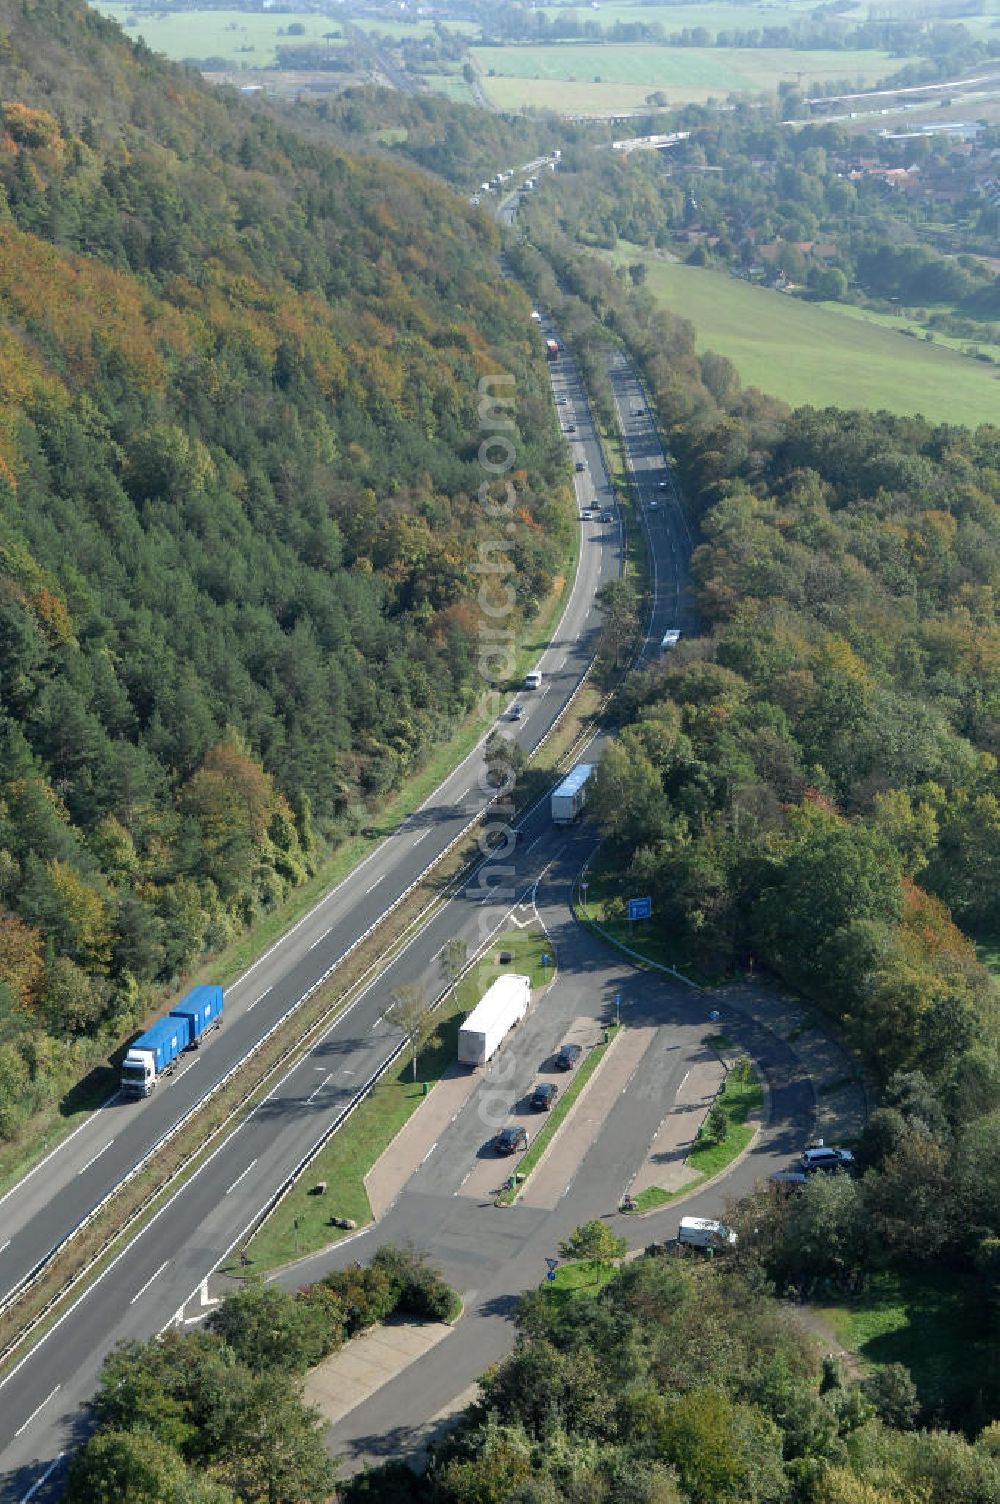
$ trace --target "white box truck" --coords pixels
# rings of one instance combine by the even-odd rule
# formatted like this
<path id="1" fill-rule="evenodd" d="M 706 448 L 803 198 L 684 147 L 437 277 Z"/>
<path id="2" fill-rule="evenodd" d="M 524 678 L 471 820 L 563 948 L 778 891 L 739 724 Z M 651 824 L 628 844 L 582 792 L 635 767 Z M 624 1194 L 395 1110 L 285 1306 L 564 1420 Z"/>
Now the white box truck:
<path id="1" fill-rule="evenodd" d="M 700 1248 L 719 1249 L 734 1245 L 737 1240 L 737 1235 L 720 1221 L 697 1217 L 683 1217 L 680 1222 L 678 1234 L 678 1243 Z"/>
<path id="2" fill-rule="evenodd" d="M 573 823 L 581 814 L 586 802 L 587 785 L 594 768 L 594 764 L 582 763 L 572 769 L 551 794 L 551 817 L 555 825 L 567 825 Z"/>
<path id="3" fill-rule="evenodd" d="M 459 1032 L 458 1047 L 458 1062 L 476 1067 L 487 1063 L 497 1050 L 506 1036 L 526 1015 L 531 1000 L 531 981 L 527 976 L 512 973 L 498 978 L 466 1019 Z"/>

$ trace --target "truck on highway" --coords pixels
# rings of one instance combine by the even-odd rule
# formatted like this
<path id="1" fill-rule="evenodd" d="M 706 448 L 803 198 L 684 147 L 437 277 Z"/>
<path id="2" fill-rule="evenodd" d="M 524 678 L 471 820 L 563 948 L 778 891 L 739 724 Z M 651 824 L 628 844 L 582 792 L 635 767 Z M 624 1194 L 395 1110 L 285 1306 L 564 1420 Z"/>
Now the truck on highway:
<path id="1" fill-rule="evenodd" d="M 170 1013 L 157 1021 L 134 1041 L 127 1052 L 121 1067 L 121 1090 L 123 1095 L 134 1098 L 149 1097 L 160 1078 L 170 1073 L 183 1050 L 198 1047 L 207 1033 L 220 1026 L 224 1007 L 223 987 L 215 985 L 202 985 L 192 989 Z"/>
<path id="2" fill-rule="evenodd" d="M 551 362 L 557 362 L 559 358 L 559 347 L 557 342 L 554 338 L 550 338 L 545 341 L 546 355 L 547 359 Z"/>
<path id="3" fill-rule="evenodd" d="M 594 764 L 582 763 L 572 769 L 551 794 L 551 815 L 554 825 L 569 825 L 579 818 L 585 806 L 587 794 L 587 785 L 594 768 Z"/>
<path id="4" fill-rule="evenodd" d="M 528 976 L 511 973 L 496 979 L 460 1028 L 458 1041 L 458 1063 L 476 1067 L 486 1064 L 496 1052 L 507 1035 L 526 1015 L 531 997 L 531 982 Z"/>

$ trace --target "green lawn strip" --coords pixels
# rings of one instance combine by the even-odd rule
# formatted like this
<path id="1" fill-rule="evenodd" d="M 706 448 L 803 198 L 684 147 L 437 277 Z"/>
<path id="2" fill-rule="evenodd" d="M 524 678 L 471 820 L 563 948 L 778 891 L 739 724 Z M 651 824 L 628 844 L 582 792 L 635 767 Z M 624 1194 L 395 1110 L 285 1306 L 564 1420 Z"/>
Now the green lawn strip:
<path id="1" fill-rule="evenodd" d="M 730 1074 L 726 1079 L 719 1099 L 725 1109 L 729 1125 L 726 1138 L 719 1143 L 697 1140 L 685 1163 L 697 1176 L 672 1193 L 656 1186 L 650 1186 L 636 1196 L 633 1214 L 640 1214 L 655 1209 L 682 1195 L 721 1173 L 739 1156 L 751 1141 L 756 1130 L 755 1125 L 747 1121 L 751 1113 L 759 1111 L 763 1101 L 762 1087 L 755 1073 L 750 1081 L 738 1081 Z"/>
<path id="2" fill-rule="evenodd" d="M 350 1218 L 362 1227 L 373 1219 L 363 1179 L 424 1099 L 423 1082 L 432 1088 L 456 1060 L 458 1027 L 500 972 L 496 959 L 500 950 L 509 951 L 514 958 L 501 969 L 529 975 L 535 989 L 551 980 L 554 968 L 542 966 L 541 955 L 552 952 L 552 945 L 538 929 L 514 930 L 493 939 L 482 957 L 437 1012 L 433 1036 L 419 1054 L 415 1083 L 408 1054 L 381 1080 L 313 1160 L 298 1184 L 287 1194 L 247 1244 L 250 1266 L 241 1266 L 235 1259 L 226 1267 L 231 1272 L 264 1272 L 341 1241 L 349 1231 L 330 1226 L 331 1217 Z M 310 1195 L 310 1187 L 324 1180 L 328 1189 L 323 1196 Z"/>
<path id="3" fill-rule="evenodd" d="M 680 1190 L 669 1192 L 657 1186 L 650 1186 L 646 1188 L 633 1198 L 634 1204 L 632 1214 L 640 1214 L 654 1210 L 666 1204 L 679 1195 L 691 1189 L 693 1184 L 699 1184 L 700 1176 L 698 1181 L 690 1182 Z"/>
<path id="4" fill-rule="evenodd" d="M 994 1362 L 993 1340 L 984 1319 L 980 1300 L 970 1296 L 967 1283 L 950 1271 L 911 1273 L 885 1272 L 874 1274 L 864 1294 L 828 1305 L 815 1304 L 816 1313 L 833 1328 L 844 1347 L 856 1352 L 874 1368 L 897 1362 L 909 1368 L 922 1404 L 930 1410 L 940 1407 L 951 1413 L 967 1412 L 985 1365 Z"/>
<path id="5" fill-rule="evenodd" d="M 579 1294 L 596 1295 L 615 1277 L 617 1270 L 615 1263 L 604 1260 L 582 1260 L 562 1264 L 555 1271 L 555 1279 L 543 1281 L 546 1299 L 560 1311 L 570 1306 Z"/>
<path id="6" fill-rule="evenodd" d="M 503 1190 L 496 1199 L 504 1205 L 511 1205 L 519 1193 L 523 1182 L 537 1164 L 558 1128 L 565 1118 L 619 1031 L 619 1027 L 612 1025 L 607 1031 L 607 1040 L 591 1049 L 578 1068 L 570 1085 L 557 1099 L 555 1105 L 546 1116 L 546 1120 L 515 1168 L 519 1181 L 514 1187 Z"/>
<path id="7" fill-rule="evenodd" d="M 371 836 L 352 836 L 335 847 L 308 881 L 295 889 L 286 902 L 264 916 L 224 950 L 200 962 L 185 980 L 189 987 L 211 980 L 228 987 L 322 899 L 325 893 L 345 878 L 399 822 L 419 806 L 474 747 L 492 721 L 487 717 L 470 715 L 395 796 L 370 821 Z M 95 1062 L 93 1069 L 64 1096 L 58 1106 L 36 1115 L 22 1139 L 0 1147 L 0 1195 L 19 1181 L 45 1154 L 52 1151 L 116 1090 L 119 1072 L 103 1062 Z M 546 643 L 566 605 L 567 585 L 575 576 L 580 544 L 576 529 L 564 562 L 564 577 L 558 589 L 554 589 L 526 634 L 529 639 L 518 653 L 516 679 L 536 661 L 540 647 Z M 149 1019 L 166 1010 L 174 996 L 164 993 L 159 1006 L 150 1008 Z"/>

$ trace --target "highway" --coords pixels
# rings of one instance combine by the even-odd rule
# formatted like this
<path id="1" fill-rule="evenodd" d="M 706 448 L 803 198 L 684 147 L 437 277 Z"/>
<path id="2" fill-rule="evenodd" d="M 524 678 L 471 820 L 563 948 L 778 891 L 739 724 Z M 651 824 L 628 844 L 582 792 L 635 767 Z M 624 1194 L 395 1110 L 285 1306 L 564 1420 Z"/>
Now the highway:
<path id="1" fill-rule="evenodd" d="M 446 939 L 461 933 L 475 949 L 504 922 L 513 898 L 529 892 L 544 868 L 550 829 L 544 804 L 524 822 L 522 841 L 512 857 L 484 863 L 460 894 L 444 907 L 269 1095 L 69 1309 L 0 1385 L 0 1499 L 40 1501 L 58 1494 L 61 1461 L 79 1433 L 81 1405 L 94 1388 L 103 1358 L 117 1340 L 146 1338 L 170 1323 L 182 1309 L 198 1311 L 198 1288 L 243 1234 L 257 1212 L 325 1129 L 344 1112 L 399 1042 L 399 1034 L 382 1021 L 393 987 L 426 977 L 437 990 L 436 956 Z M 342 883 L 227 992 L 227 1021 L 222 1032 L 144 1103 L 111 1102 L 7 1197 L 0 1210 L 10 1243 L 0 1257 L 4 1289 L 61 1237 L 281 1018 L 316 986 L 483 808 L 488 797 L 480 747 Z M 540 690 L 519 693 L 525 717 L 504 727 L 528 749 L 538 744 L 575 688 L 595 650 L 601 622 L 593 600 L 601 584 L 621 571 L 621 541 L 618 523 L 582 522 L 580 565 L 563 618 L 538 664 L 544 676 Z M 566 354 L 550 371 L 560 414 L 571 410 L 576 431 L 570 438 L 579 506 L 584 510 L 609 488 L 577 370 Z"/>
<path id="2" fill-rule="evenodd" d="M 227 990 L 224 1028 L 199 1051 L 184 1056 L 178 1069 L 144 1102 L 112 1099 L 0 1200 L 0 1308 L 30 1272 L 150 1153 L 168 1131 L 246 1056 L 265 1034 L 325 978 L 359 940 L 369 932 L 486 805 L 489 795 L 479 746 L 430 797 L 240 979 Z M 583 527 L 578 571 L 563 618 L 539 663 L 544 678 L 540 691 L 519 693 L 524 718 L 502 726 L 528 751 L 542 741 L 579 681 L 594 652 L 600 625 L 593 599 L 601 584 L 621 569 L 618 535 L 591 523 Z M 566 355 L 550 372 L 560 414 L 578 411 L 580 421 L 570 443 L 572 458 L 588 467 L 574 478 L 581 508 L 594 502 L 594 476 L 604 472 L 575 363 Z M 499 527 L 484 520 L 484 535 Z"/>

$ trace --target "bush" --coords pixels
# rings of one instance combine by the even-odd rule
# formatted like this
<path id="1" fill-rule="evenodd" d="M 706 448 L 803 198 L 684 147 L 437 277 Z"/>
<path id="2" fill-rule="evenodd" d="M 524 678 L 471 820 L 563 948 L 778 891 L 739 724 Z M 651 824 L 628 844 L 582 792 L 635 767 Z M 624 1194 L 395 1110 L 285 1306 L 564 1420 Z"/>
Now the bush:
<path id="1" fill-rule="evenodd" d="M 424 1255 L 410 1249 L 402 1250 L 390 1245 L 377 1250 L 371 1265 L 382 1269 L 398 1287 L 397 1308 L 402 1313 L 424 1319 L 446 1321 L 454 1316 L 458 1300 L 457 1295 L 436 1270 L 429 1266 Z"/>
<path id="2" fill-rule="evenodd" d="M 366 1268 L 353 1267 L 331 1272 L 321 1282 L 337 1299 L 343 1311 L 346 1333 L 349 1337 L 385 1319 L 396 1309 L 399 1297 L 399 1289 L 385 1270 L 373 1264 Z"/>

